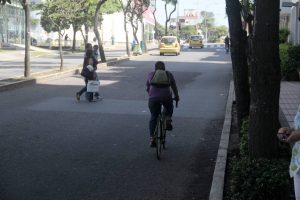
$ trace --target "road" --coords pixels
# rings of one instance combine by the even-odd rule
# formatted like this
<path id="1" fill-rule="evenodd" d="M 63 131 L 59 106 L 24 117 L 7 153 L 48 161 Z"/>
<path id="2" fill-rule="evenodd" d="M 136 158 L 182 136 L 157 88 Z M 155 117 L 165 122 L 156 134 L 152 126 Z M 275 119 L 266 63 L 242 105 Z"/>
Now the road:
<path id="1" fill-rule="evenodd" d="M 0 61 L 0 80 L 6 79 L 14 77 L 20 77 L 24 75 L 24 51 L 18 51 L 19 53 L 15 56 L 11 57 L 11 59 Z M 41 72 L 43 71 L 59 69 L 60 65 L 60 57 L 57 51 L 52 50 L 47 53 L 50 55 L 37 57 L 31 56 L 31 66 L 30 64 L 31 73 Z M 64 60 L 63 65 L 64 63 L 64 68 L 73 67 L 80 65 L 82 65 L 84 53 L 77 53 L 65 52 L 63 56 Z M 126 54 L 126 50 L 121 48 L 117 49 L 109 49 L 105 50 L 106 59 L 108 60 L 117 58 L 122 57 Z"/>
<path id="2" fill-rule="evenodd" d="M 0 93 L 0 107 L 1 111 L 0 130 L 0 199 L 7 200 L 140 200 L 173 200 L 208 199 L 211 181 L 222 128 L 229 85 L 232 75 L 229 55 L 218 49 L 213 48 L 201 49 L 186 49 L 178 56 L 160 56 L 155 50 L 152 54 L 139 56 L 112 67 L 99 69 L 99 76 L 101 80 L 101 87 L 100 92 L 104 99 L 98 102 L 89 103 L 83 97 L 79 103 L 75 98 L 75 93 L 84 85 L 81 77 L 76 75 L 62 78 L 42 81 L 35 85 Z M 145 91 L 145 80 L 147 73 L 154 69 L 155 60 L 165 61 L 167 69 L 171 71 L 177 80 L 181 99 L 179 106 L 174 112 L 173 122 L 174 130 L 167 135 L 167 150 L 163 152 L 161 161 L 156 160 L 155 149 L 149 148 L 147 95 Z"/>

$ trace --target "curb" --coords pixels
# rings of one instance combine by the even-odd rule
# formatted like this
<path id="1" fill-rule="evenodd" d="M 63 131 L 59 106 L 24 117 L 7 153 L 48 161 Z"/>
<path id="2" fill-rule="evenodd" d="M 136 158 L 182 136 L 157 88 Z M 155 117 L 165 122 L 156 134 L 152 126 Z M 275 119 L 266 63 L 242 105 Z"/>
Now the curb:
<path id="1" fill-rule="evenodd" d="M 209 200 L 222 200 L 223 198 L 224 182 L 225 178 L 225 174 L 227 159 L 227 152 L 228 150 L 230 133 L 232 117 L 232 104 L 234 97 L 234 88 L 233 81 L 231 81 L 230 84 L 229 92 L 226 107 L 225 116 L 221 137 L 219 147 L 214 171 L 212 183 L 209 198 Z"/>

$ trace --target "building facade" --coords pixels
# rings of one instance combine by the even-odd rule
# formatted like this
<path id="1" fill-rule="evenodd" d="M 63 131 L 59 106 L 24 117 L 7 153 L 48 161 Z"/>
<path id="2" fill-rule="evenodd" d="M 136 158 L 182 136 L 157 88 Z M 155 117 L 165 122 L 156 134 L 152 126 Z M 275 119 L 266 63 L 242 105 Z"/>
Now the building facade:
<path id="1" fill-rule="evenodd" d="M 24 11 L 19 1 L 20 0 L 11 0 L 11 4 L 0 5 L 0 32 L 1 42 L 2 44 L 11 43 L 15 43 L 19 44 L 24 43 L 24 31 L 25 27 L 24 22 L 25 20 Z"/>
<path id="2" fill-rule="evenodd" d="M 300 44 L 300 26 L 299 22 L 300 10 L 300 5 L 299 0 L 280 0 L 280 10 L 281 8 L 280 15 L 280 29 L 287 29 L 290 31 L 290 35 L 289 36 L 288 41 L 292 43 L 293 45 Z"/>
<path id="3" fill-rule="evenodd" d="M 0 31 L 1 43 L 7 43 L 24 44 L 24 38 L 25 20 L 24 11 L 18 0 L 10 0 L 13 2 L 10 4 L 0 5 Z M 112 45 L 124 43 L 126 42 L 126 35 L 124 29 L 124 16 L 122 12 L 116 12 L 118 13 L 108 14 L 103 16 L 103 21 L 101 26 L 99 30 L 102 41 L 104 45 Z M 38 45 L 49 45 L 49 41 L 53 41 L 54 45 L 58 44 L 58 32 L 52 32 L 48 33 L 40 26 L 40 16 L 39 11 L 31 11 L 31 37 L 35 39 Z M 145 37 L 146 42 L 152 41 L 154 37 L 154 31 L 155 21 L 153 15 L 153 11 L 152 7 L 148 7 L 150 8 L 143 14 L 144 30 Z M 72 26 L 69 30 L 65 30 L 65 34 L 68 34 L 69 37 L 68 46 L 72 46 L 73 33 Z M 77 46 L 82 46 L 84 42 L 81 32 L 77 32 L 76 36 Z M 133 34 L 132 29 L 130 24 L 128 22 L 127 27 L 129 39 L 129 43 L 133 41 Z M 142 25 L 143 24 L 139 23 L 139 28 L 137 36 L 140 42 L 143 38 L 142 31 Z M 93 39 L 95 36 L 92 27 L 89 32 L 89 42 L 93 43 Z M 40 3 L 42 0 L 32 0 L 33 3 Z"/>

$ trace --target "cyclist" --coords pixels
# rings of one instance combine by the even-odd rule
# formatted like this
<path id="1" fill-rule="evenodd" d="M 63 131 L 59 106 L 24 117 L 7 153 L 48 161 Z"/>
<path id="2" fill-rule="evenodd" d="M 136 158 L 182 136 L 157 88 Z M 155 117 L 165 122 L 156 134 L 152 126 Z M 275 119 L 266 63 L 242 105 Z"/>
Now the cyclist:
<path id="1" fill-rule="evenodd" d="M 230 41 L 228 36 L 226 36 L 224 40 L 226 52 L 227 54 L 229 51 L 229 49 Z"/>
<path id="2" fill-rule="evenodd" d="M 148 105 L 151 113 L 151 118 L 149 123 L 150 135 L 150 139 L 151 141 L 150 146 L 155 148 L 156 144 L 154 138 L 154 134 L 157 123 L 157 119 L 161 110 L 161 105 L 163 105 L 165 109 L 166 119 L 166 130 L 172 130 L 171 118 L 173 113 L 173 104 L 172 93 L 171 89 L 172 89 L 176 100 L 178 103 L 179 99 L 178 91 L 174 77 L 170 72 L 165 70 L 165 64 L 161 61 L 155 62 L 155 71 L 149 73 L 147 77 L 147 82 L 146 84 L 149 97 Z"/>

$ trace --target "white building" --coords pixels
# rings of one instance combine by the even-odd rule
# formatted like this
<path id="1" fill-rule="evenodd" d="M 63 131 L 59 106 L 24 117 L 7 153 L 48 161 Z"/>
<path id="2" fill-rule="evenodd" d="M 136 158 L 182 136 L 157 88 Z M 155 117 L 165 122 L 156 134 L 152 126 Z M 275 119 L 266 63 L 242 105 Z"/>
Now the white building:
<path id="1" fill-rule="evenodd" d="M 124 29 L 124 16 L 122 10 L 121 12 L 115 13 L 108 15 L 104 15 L 102 24 L 99 30 L 102 41 L 104 45 L 121 44 L 126 42 L 126 37 Z M 18 21 L 21 23 L 17 26 L 14 25 L 18 23 L 16 23 L 12 20 L 19 19 L 5 15 L 6 11 L 13 6 L 13 8 L 18 7 L 13 3 L 19 0 L 12 0 L 12 5 L 8 4 L 4 6 L 0 6 L 0 35 L 3 40 L 4 37 L 5 42 L 12 43 L 16 43 L 20 44 L 24 43 L 24 35 L 24 18 Z M 31 25 L 31 37 L 37 40 L 38 45 L 49 45 L 49 38 L 53 41 L 57 41 L 58 39 L 58 33 L 56 32 L 47 33 L 40 25 L 40 18 L 39 11 L 31 11 L 31 20 L 37 22 Z M 146 42 L 152 41 L 154 34 L 154 27 L 155 23 L 153 15 L 153 10 L 151 6 L 146 12 L 145 11 L 143 17 L 145 32 L 145 38 Z M 82 35 L 79 30 L 76 34 L 76 46 L 80 46 L 84 44 Z M 129 39 L 129 43 L 133 41 L 133 34 L 131 25 L 128 22 L 127 27 Z M 65 30 L 65 34 L 68 34 L 69 40 L 73 40 L 73 31 L 72 26 L 69 30 Z M 140 23 L 137 35 L 140 42 L 142 39 L 142 24 Z M 92 27 L 89 32 L 89 42 L 92 42 L 95 35 Z M 21 17 L 23 12 L 22 8 L 18 8 L 18 10 L 22 14 L 16 14 L 16 12 L 8 12 Z M 32 0 L 33 3 L 39 3 L 45 0 Z M 68 46 L 72 45 L 72 41 L 68 41 Z M 53 43 L 57 45 L 57 42 Z M 18 6 L 21 7 L 20 3 Z"/>
<path id="2" fill-rule="evenodd" d="M 300 5 L 299 0 L 280 0 L 280 6 L 281 10 L 280 15 L 280 28 L 285 28 L 289 30 L 290 32 L 289 38 L 289 42 L 290 42 L 295 45 L 298 44 L 300 44 L 300 25 L 299 16 Z"/>

